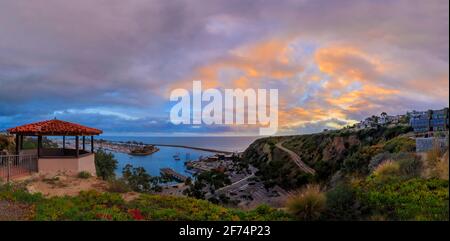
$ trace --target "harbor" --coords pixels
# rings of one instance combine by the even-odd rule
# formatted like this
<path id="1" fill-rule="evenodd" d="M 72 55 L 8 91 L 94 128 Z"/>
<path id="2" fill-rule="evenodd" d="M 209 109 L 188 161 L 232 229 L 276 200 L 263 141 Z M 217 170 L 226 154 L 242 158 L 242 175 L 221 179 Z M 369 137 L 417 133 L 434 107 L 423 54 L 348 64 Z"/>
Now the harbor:
<path id="1" fill-rule="evenodd" d="M 177 172 L 171 168 L 161 168 L 160 170 L 161 176 L 170 178 L 180 182 L 185 182 L 188 178 L 188 177 L 181 174 Z"/>

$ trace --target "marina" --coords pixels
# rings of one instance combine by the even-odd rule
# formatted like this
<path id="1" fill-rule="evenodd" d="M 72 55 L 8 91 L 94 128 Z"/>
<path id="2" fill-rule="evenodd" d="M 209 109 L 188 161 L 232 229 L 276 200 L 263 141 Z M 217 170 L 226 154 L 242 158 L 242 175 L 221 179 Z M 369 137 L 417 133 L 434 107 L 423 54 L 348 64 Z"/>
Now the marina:
<path id="1" fill-rule="evenodd" d="M 187 180 L 188 178 L 188 177 L 181 174 L 170 168 L 161 168 L 160 170 L 161 176 L 163 176 L 171 178 L 177 181 L 183 182 Z"/>

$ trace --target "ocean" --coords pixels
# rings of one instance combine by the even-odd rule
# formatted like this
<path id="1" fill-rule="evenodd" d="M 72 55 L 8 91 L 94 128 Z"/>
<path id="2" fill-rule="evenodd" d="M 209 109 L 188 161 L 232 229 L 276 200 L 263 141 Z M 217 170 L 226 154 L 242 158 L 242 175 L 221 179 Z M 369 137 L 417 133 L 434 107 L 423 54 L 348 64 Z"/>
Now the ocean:
<path id="1" fill-rule="evenodd" d="M 216 153 L 211 152 L 175 147 L 158 146 L 159 151 L 151 155 L 143 156 L 132 156 L 125 153 L 116 152 L 112 152 L 117 160 L 118 162 L 118 167 L 116 170 L 116 175 L 121 177 L 123 168 L 126 164 L 130 164 L 136 167 L 143 167 L 151 176 L 160 176 L 160 168 L 171 168 L 183 175 L 188 176 L 193 176 L 186 168 L 184 164 L 185 161 L 194 161 L 207 156 L 213 155 Z M 244 151 L 257 137 L 153 137 L 131 136 L 102 136 L 101 139 L 113 141 L 133 141 L 142 142 L 146 144 L 159 144 L 180 145 L 205 148 L 227 151 L 238 152 Z M 175 160 L 174 155 L 178 155 L 181 160 Z"/>
<path id="2" fill-rule="evenodd" d="M 229 137 L 154 137 L 132 136 L 100 136 L 95 139 L 103 139 L 113 141 L 133 141 L 142 142 L 148 144 L 161 144 L 182 145 L 195 147 L 208 148 L 218 150 L 228 151 L 235 152 L 239 152 L 243 151 L 255 140 L 259 138 L 254 136 L 250 137 L 235 137 L 237 136 Z"/>

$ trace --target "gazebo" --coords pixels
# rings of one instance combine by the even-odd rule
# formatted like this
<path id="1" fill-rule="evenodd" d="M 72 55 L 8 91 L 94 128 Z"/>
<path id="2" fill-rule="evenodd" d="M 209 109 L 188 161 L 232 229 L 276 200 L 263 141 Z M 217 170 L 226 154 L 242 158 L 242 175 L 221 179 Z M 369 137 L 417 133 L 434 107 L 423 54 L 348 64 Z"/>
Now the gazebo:
<path id="1" fill-rule="evenodd" d="M 29 154 L 36 155 L 38 160 L 37 166 L 38 172 L 42 173 L 67 172 L 77 173 L 81 171 L 86 171 L 95 176 L 94 147 L 94 136 L 102 133 L 102 130 L 97 129 L 70 122 L 55 119 L 28 124 L 11 128 L 6 131 L 11 134 L 15 134 L 16 142 L 16 155 L 20 156 Z M 62 148 L 43 148 L 42 141 L 42 136 L 62 136 Z M 37 148 L 33 150 L 23 150 L 23 144 L 24 136 L 37 136 Z M 68 148 L 66 141 L 66 136 L 75 136 L 75 145 Z M 86 137 L 90 137 L 90 151 L 86 150 Z M 80 136 L 82 141 L 82 148 L 80 148 Z"/>

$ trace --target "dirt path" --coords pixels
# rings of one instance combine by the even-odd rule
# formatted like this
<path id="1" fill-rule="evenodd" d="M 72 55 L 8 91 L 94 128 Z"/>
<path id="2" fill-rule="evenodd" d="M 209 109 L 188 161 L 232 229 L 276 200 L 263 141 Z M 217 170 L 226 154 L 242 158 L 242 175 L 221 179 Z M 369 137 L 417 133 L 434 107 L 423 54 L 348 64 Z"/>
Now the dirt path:
<path id="1" fill-rule="evenodd" d="M 315 175 L 316 171 L 304 163 L 298 155 L 294 152 L 282 146 L 282 143 L 284 142 L 280 142 L 276 144 L 276 147 L 288 153 L 291 158 L 299 167 L 302 171 Z"/>
<path id="2" fill-rule="evenodd" d="M 72 176 L 59 175 L 54 177 L 41 177 L 29 183 L 27 186 L 28 191 L 32 193 L 38 192 L 44 194 L 42 195 L 50 197 L 55 196 L 62 196 L 66 195 L 70 196 L 74 196 L 78 195 L 80 191 L 95 190 L 101 192 L 106 191 L 107 187 L 107 182 L 94 177 L 83 179 Z"/>

